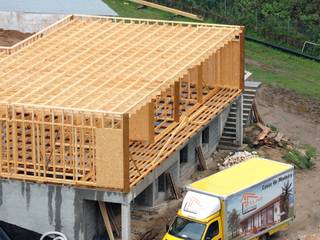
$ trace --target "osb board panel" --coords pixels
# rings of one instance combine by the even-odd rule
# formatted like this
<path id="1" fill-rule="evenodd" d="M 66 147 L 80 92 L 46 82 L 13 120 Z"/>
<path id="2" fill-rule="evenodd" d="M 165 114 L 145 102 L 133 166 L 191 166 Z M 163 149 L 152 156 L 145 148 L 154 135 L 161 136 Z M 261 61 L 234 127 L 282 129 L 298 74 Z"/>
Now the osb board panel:
<path id="1" fill-rule="evenodd" d="M 154 105 L 153 103 L 149 103 L 143 107 L 130 117 L 129 124 L 130 125 L 129 136 L 130 140 L 132 140 L 145 141 L 149 143 L 153 143 L 155 136 L 153 123 L 154 125 Z"/>
<path id="2" fill-rule="evenodd" d="M 241 51 L 240 41 L 235 40 L 231 42 L 232 48 L 232 74 L 233 72 L 232 81 L 234 87 L 241 88 L 241 74 L 243 74 L 241 71 L 241 66 L 240 61 L 241 61 L 240 57 Z"/>
<path id="3" fill-rule="evenodd" d="M 96 176 L 97 186 L 107 188 L 120 189 L 125 190 L 127 187 L 129 169 L 128 166 L 128 150 L 127 141 L 124 141 L 124 131 L 121 129 L 95 129 L 96 135 Z"/>

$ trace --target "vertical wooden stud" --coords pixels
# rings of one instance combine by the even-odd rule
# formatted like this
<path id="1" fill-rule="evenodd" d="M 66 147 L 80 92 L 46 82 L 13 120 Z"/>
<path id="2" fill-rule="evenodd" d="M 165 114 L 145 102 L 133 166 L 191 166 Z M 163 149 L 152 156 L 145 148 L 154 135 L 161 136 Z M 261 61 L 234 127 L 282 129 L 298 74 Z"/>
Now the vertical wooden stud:
<path id="1" fill-rule="evenodd" d="M 198 71 L 197 77 L 197 81 L 196 85 L 197 89 L 197 98 L 198 102 L 202 102 L 203 98 L 203 65 L 202 63 L 198 66 L 197 67 L 197 73 Z"/>
<path id="2" fill-rule="evenodd" d="M 180 118 L 180 81 L 176 82 L 174 82 L 173 91 L 174 95 L 173 96 L 174 99 L 173 104 L 173 117 L 175 122 L 179 122 Z"/>
<path id="3" fill-rule="evenodd" d="M 240 89 L 244 90 L 244 81 L 245 63 L 245 47 L 244 43 L 245 39 L 245 27 L 243 26 L 241 26 L 241 30 L 242 30 L 240 34 Z"/>

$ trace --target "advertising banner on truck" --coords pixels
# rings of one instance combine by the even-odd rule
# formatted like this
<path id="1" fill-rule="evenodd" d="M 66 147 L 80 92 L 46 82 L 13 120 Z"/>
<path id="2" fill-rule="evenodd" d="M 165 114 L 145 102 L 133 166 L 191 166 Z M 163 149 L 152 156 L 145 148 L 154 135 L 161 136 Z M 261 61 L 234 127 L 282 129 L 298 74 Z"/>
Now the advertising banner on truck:
<path id="1" fill-rule="evenodd" d="M 294 172 L 293 169 L 282 174 L 235 194 L 227 198 L 226 210 L 227 216 L 227 230 L 226 228 L 227 235 L 226 239 L 231 240 L 246 239 L 258 234 L 263 231 L 271 228 L 282 222 L 291 218 L 294 216 Z"/>

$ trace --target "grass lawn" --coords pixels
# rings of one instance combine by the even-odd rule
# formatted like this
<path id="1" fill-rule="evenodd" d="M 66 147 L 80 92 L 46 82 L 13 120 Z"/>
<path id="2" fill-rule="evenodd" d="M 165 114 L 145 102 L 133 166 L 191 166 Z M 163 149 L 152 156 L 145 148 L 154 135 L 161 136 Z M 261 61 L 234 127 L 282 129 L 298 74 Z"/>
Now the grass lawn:
<path id="1" fill-rule="evenodd" d="M 307 98 L 310 98 L 320 100 L 320 63 L 298 57 L 255 43 L 247 41 L 246 44 L 246 68 L 254 74 L 253 77 L 256 80 L 261 81 L 267 84 L 272 84 L 287 89 L 292 90 Z M 104 0 L 107 4 L 117 12 L 121 17 L 126 17 L 167 20 L 186 21 L 190 21 L 189 19 L 182 17 L 177 17 L 172 14 L 150 8 L 138 9 L 136 4 L 122 0 Z"/>
<path id="2" fill-rule="evenodd" d="M 320 63 L 291 55 L 253 42 L 247 41 L 246 44 L 246 68 L 254 74 L 253 78 L 268 84 L 273 84 L 286 89 L 292 90 L 308 98 L 320 100 Z"/>

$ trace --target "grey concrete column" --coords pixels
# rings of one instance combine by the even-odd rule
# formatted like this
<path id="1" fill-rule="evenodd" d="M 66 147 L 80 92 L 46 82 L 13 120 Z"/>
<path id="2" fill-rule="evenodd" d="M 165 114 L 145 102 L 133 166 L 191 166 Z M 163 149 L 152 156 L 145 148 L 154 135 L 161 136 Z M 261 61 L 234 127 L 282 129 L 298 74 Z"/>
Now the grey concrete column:
<path id="1" fill-rule="evenodd" d="M 219 134 L 219 138 L 222 136 L 224 128 L 224 126 L 222 118 L 223 112 L 217 116 L 218 118 L 218 124 Z"/>
<path id="2" fill-rule="evenodd" d="M 122 240 L 130 240 L 131 238 L 131 207 L 130 209 L 131 204 L 130 203 L 128 204 L 121 204 L 121 229 Z"/>
<path id="3" fill-rule="evenodd" d="M 237 99 L 236 104 L 237 111 L 236 109 L 236 143 L 238 146 L 242 146 L 243 142 L 243 95 L 242 95 Z"/>

